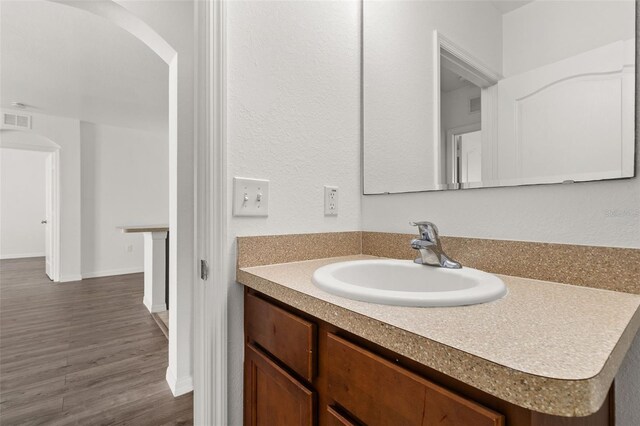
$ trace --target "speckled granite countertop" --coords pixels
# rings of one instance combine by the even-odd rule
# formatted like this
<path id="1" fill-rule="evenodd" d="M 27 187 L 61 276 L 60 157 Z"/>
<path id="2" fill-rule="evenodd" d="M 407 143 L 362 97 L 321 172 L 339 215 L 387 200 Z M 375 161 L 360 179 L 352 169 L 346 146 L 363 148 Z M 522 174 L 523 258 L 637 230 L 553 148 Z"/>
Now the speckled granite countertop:
<path id="1" fill-rule="evenodd" d="M 374 258 L 371 256 L 359 255 L 271 265 L 241 268 L 237 272 L 237 280 L 245 285 L 336 326 L 423 364 L 497 397 L 526 408 L 545 413 L 564 416 L 585 416 L 599 409 L 640 325 L 640 296 L 636 295 L 500 275 L 510 291 L 508 295 L 495 302 L 464 307 L 440 308 L 412 308 L 372 304 L 335 296 L 317 288 L 311 282 L 312 273 L 320 266 L 340 261 Z"/>

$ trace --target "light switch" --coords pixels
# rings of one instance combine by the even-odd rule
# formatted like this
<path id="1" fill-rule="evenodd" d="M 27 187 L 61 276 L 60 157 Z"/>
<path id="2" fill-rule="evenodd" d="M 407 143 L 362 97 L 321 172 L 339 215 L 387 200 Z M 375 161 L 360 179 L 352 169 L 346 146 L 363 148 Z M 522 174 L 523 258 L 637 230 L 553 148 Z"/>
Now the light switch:
<path id="1" fill-rule="evenodd" d="M 264 180 L 234 177 L 234 189 L 233 216 L 268 216 L 269 184 L 269 180 Z"/>

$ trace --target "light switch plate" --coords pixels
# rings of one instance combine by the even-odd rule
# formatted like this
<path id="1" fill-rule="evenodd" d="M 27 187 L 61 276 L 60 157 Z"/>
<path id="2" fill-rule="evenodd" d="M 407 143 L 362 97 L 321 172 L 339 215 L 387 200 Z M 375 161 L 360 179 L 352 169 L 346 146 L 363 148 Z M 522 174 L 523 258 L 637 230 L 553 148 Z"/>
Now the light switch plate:
<path id="1" fill-rule="evenodd" d="M 269 188 L 269 180 L 264 180 L 235 177 L 234 180 L 233 213 L 234 216 L 268 216 Z"/>
<path id="2" fill-rule="evenodd" d="M 324 211 L 325 215 L 330 216 L 334 216 L 338 214 L 338 188 L 331 186 L 324 186 Z"/>

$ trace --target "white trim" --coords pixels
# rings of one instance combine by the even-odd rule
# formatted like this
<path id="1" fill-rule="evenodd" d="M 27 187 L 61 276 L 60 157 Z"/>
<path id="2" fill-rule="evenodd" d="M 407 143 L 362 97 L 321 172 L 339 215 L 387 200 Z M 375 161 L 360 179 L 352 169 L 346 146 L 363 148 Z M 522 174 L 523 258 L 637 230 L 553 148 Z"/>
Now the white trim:
<path id="1" fill-rule="evenodd" d="M 29 151 L 48 152 L 53 152 L 61 148 L 58 146 L 48 146 L 33 144 L 22 144 L 10 142 L 2 141 L 1 146 L 3 148 L 25 150 Z M 21 130 L 11 129 L 0 127 L 0 131 L 14 131 L 27 132 L 31 134 L 34 134 L 49 140 L 52 144 L 56 144 L 47 137 L 37 132 L 30 130 Z"/>
<path id="2" fill-rule="evenodd" d="M 486 65 L 480 60 L 449 39 L 437 30 L 434 30 L 434 38 L 437 48 L 438 55 L 442 54 L 440 50 L 445 50 L 445 57 L 449 65 L 455 66 L 457 72 L 474 84 L 482 88 L 490 86 L 496 83 L 503 78 L 501 74 L 496 72 Z"/>
<path id="3" fill-rule="evenodd" d="M 485 89 L 494 85 L 502 78 L 501 74 L 495 72 L 475 57 L 450 40 L 437 30 L 433 30 L 433 39 L 433 123 L 434 173 L 434 186 L 440 189 L 449 189 L 446 178 L 442 183 L 442 170 L 441 153 L 443 144 L 441 122 L 441 87 L 440 69 L 442 60 L 446 61 L 447 67 L 456 69 L 455 71 L 480 88 Z M 482 96 L 488 93 L 497 97 L 496 91 L 482 90 Z M 447 175 L 445 166 L 445 177 Z M 449 143 L 448 139 L 445 143 Z"/>
<path id="4" fill-rule="evenodd" d="M 193 377 L 191 376 L 183 377 L 178 380 L 173 373 L 168 367 L 165 378 L 167 382 L 174 397 L 180 396 L 185 394 L 194 390 L 193 383 Z"/>
<path id="5" fill-rule="evenodd" d="M 78 274 L 77 275 L 73 275 L 61 276 L 58 282 L 62 283 L 71 282 L 81 281 L 82 280 L 82 276 Z"/>
<path id="6" fill-rule="evenodd" d="M 98 16 L 104 18 L 111 23 L 125 30 L 146 45 L 152 51 L 158 55 L 165 63 L 170 64 L 177 54 L 171 45 L 148 24 L 121 5 L 121 0 L 99 1 L 55 0 L 48 0 L 50 1 L 63 4 L 81 9 Z"/>
<path id="7" fill-rule="evenodd" d="M 442 176 L 441 151 L 442 147 L 441 124 L 441 87 L 440 64 L 441 57 L 440 52 L 440 40 L 438 31 L 434 29 L 433 38 L 433 50 L 432 54 L 433 66 L 433 84 L 432 88 L 433 98 L 433 138 L 432 142 L 434 150 L 433 153 L 433 174 L 434 178 L 433 185 L 439 188 L 441 184 L 446 184 L 446 181 L 442 182 Z"/>
<path id="8" fill-rule="evenodd" d="M 458 166 L 457 159 L 458 155 L 457 151 L 457 147 L 453 138 L 462 134 L 478 131 L 481 131 L 481 124 L 479 122 L 447 129 L 446 136 L 446 154 L 451 154 L 450 158 L 446 159 L 451 161 L 449 164 L 450 168 L 447 168 L 448 173 L 447 178 L 447 182 L 451 181 L 452 187 L 459 190 L 461 184 L 458 180 Z"/>
<path id="9" fill-rule="evenodd" d="M 157 304 L 153 305 L 150 300 L 149 300 L 145 297 L 144 297 L 142 302 L 151 314 L 152 313 L 163 312 L 167 310 L 166 308 L 166 304 Z"/>
<path id="10" fill-rule="evenodd" d="M 194 424 L 223 425 L 228 424 L 227 391 L 227 298 L 229 269 L 227 247 L 227 199 L 226 118 L 226 29 L 225 0 L 208 0 L 196 3 L 197 28 L 196 65 L 196 164 L 196 252 L 200 258 L 208 261 L 210 274 L 207 281 L 197 280 L 194 288 Z"/>
<path id="11" fill-rule="evenodd" d="M 107 270 L 91 272 L 83 272 L 82 277 L 83 279 L 122 275 L 137 273 L 141 273 L 145 271 L 143 267 L 130 267 L 132 268 L 127 268 Z"/>
<path id="12" fill-rule="evenodd" d="M 29 258 L 44 257 L 46 253 L 43 252 L 39 253 L 30 253 L 16 254 L 12 254 L 0 255 L 0 260 L 18 259 Z"/>
<path id="13" fill-rule="evenodd" d="M 22 144 L 7 142 L 0 136 L 0 148 L 17 149 L 30 151 L 49 152 L 52 157 L 52 170 L 53 176 L 50 177 L 52 184 L 52 190 L 53 194 L 52 201 L 53 218 L 47 218 L 52 228 L 52 243 L 53 249 L 51 255 L 51 279 L 55 282 L 61 282 L 61 260 L 62 256 L 61 249 L 61 236 L 60 232 L 61 212 L 60 166 L 61 168 L 60 153 L 60 147 L 57 143 L 41 133 L 30 130 L 20 130 L 0 128 L 0 133 L 3 131 L 17 131 L 26 132 L 37 136 L 46 139 L 48 145 Z"/>
<path id="14" fill-rule="evenodd" d="M 52 166 L 53 170 L 52 183 L 53 198 L 52 201 L 52 208 L 54 216 L 52 226 L 52 243 L 53 249 L 51 255 L 51 279 L 55 282 L 60 280 L 62 256 L 61 233 L 61 161 L 60 150 L 58 149 L 52 153 Z"/>
<path id="15" fill-rule="evenodd" d="M 52 231 L 51 233 L 52 243 L 52 252 L 50 253 L 51 275 L 51 279 L 55 282 L 60 281 L 62 252 L 61 249 L 61 179 L 61 162 L 60 149 L 56 149 L 51 154 L 52 175 L 51 177 L 52 207 L 53 217 L 46 220 L 51 220 Z"/>
<path id="16" fill-rule="evenodd" d="M 497 169 L 498 167 L 498 86 L 497 84 L 481 90 L 481 117 L 482 139 L 482 180 L 485 181 L 495 180 L 498 175 Z"/>

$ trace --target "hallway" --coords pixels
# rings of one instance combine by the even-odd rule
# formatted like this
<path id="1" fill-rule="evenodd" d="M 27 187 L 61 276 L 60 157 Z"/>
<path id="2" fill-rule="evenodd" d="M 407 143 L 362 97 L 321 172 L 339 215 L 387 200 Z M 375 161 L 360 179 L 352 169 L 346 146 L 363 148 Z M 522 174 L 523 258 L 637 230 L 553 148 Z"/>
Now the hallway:
<path id="1" fill-rule="evenodd" d="M 165 379 L 167 364 L 167 340 L 143 304 L 143 274 L 134 274 L 57 284 L 50 282 L 44 273 L 44 258 L 0 260 L 0 422 L 3 426 L 30 424 L 122 424 L 159 425 L 192 424 L 192 394 L 173 398 Z"/>

